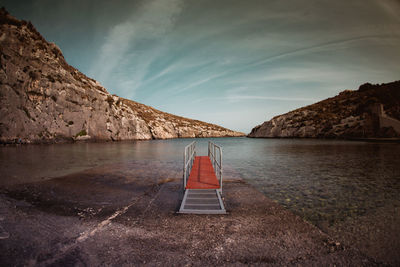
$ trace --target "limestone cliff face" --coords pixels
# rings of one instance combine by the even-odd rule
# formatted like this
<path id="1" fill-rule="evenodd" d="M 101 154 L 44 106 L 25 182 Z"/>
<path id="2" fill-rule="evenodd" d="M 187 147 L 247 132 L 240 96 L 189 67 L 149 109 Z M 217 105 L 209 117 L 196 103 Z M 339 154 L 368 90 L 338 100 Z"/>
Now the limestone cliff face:
<path id="1" fill-rule="evenodd" d="M 290 112 L 276 117 L 255 127 L 248 136 L 251 137 L 274 137 L 345 138 L 391 137 L 400 137 L 398 125 L 400 118 L 400 81 L 378 85 L 364 84 L 356 91 L 347 90 L 342 92 L 337 96 L 322 101 Z M 379 111 L 381 104 L 386 112 Z M 392 126 L 386 122 L 393 122 Z"/>
<path id="2" fill-rule="evenodd" d="M 110 94 L 99 83 L 83 74 L 71 66 L 67 64 L 60 49 L 53 43 L 48 43 L 36 30 L 30 22 L 17 20 L 2 9 L 0 13 L 0 142 L 6 143 L 18 140 L 25 142 L 52 142 L 87 139 L 98 140 L 127 140 L 188 137 L 203 137 L 240 136 L 244 134 L 229 130 L 219 126 L 168 114 L 142 104 Z"/>

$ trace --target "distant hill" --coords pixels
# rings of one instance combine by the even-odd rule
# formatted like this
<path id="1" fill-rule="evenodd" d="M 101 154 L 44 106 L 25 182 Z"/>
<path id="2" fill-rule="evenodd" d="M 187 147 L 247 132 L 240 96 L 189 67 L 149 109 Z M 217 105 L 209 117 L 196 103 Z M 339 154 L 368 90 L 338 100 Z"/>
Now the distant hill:
<path id="1" fill-rule="evenodd" d="M 11 16 L 3 7 L 0 11 L 0 143 L 21 142 L 59 142 L 71 140 L 123 140 L 156 139 L 187 137 L 243 136 L 243 134 L 216 125 L 172 115 L 133 101 L 109 94 L 107 90 L 96 81 L 86 76 L 66 62 L 61 51 L 56 44 L 47 42 L 30 22 L 19 20 Z"/>
<path id="2" fill-rule="evenodd" d="M 300 137 L 323 138 L 364 138 L 387 137 L 400 137 L 400 81 L 395 81 L 390 83 L 373 85 L 369 83 L 361 85 L 357 91 L 345 90 L 336 96 L 302 108 L 280 115 L 253 128 L 248 137 Z M 381 106 L 383 106 L 384 113 L 381 112 Z"/>

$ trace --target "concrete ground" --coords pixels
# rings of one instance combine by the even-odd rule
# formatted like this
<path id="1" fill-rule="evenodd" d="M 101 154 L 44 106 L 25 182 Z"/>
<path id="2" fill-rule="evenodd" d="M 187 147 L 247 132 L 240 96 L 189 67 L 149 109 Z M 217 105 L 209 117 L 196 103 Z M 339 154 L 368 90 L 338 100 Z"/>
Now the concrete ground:
<path id="1" fill-rule="evenodd" d="M 228 215 L 188 215 L 176 214 L 182 197 L 181 172 L 178 167 L 165 168 L 161 162 L 157 166 L 141 166 L 113 165 L 100 167 L 71 175 L 35 183 L 15 185 L 1 188 L 0 202 L 0 262 L 2 266 L 36 265 L 40 266 L 133 265 L 167 266 L 242 265 L 264 265 L 273 266 L 292 265 L 315 266 L 369 266 L 382 265 L 354 248 L 345 246 L 323 233 L 319 229 L 284 209 L 244 182 L 231 173 L 224 185 L 223 195 Z M 159 171 L 155 178 L 154 170 L 158 168 Z"/>

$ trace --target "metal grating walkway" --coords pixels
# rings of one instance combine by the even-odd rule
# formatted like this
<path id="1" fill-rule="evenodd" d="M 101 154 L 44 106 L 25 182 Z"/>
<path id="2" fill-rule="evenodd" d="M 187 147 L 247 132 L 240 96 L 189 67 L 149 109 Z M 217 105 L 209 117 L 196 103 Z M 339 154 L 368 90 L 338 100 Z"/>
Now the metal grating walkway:
<path id="1" fill-rule="evenodd" d="M 182 201 L 179 213 L 204 214 L 227 214 L 220 194 L 218 190 L 214 189 L 186 189 L 185 192 L 184 197 Z"/>

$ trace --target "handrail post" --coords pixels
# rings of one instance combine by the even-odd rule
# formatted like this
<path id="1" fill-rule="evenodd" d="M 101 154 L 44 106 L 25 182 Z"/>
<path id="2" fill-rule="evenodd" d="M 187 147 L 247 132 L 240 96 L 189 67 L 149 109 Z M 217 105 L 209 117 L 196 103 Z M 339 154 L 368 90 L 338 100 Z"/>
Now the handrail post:
<path id="1" fill-rule="evenodd" d="M 192 168 L 194 160 L 194 156 L 196 155 L 196 149 L 195 151 L 196 145 L 195 147 L 196 143 L 194 140 L 193 142 L 186 146 L 184 152 L 184 156 L 183 181 L 184 191 L 186 188 L 188 176 L 190 173 L 188 175 L 188 172 L 190 172 Z"/>
<path id="2" fill-rule="evenodd" d="M 186 185 L 186 149 L 185 147 L 184 156 L 184 168 L 183 173 L 184 171 L 183 178 L 183 187 L 185 191 Z"/>
<path id="3" fill-rule="evenodd" d="M 222 192 L 222 176 L 223 172 L 222 163 L 222 148 L 213 143 L 214 142 L 209 141 L 208 144 L 208 155 L 214 169 L 215 174 L 219 180 L 220 185 L 219 189 L 218 189 L 221 194 Z M 217 151 L 218 150 L 219 157 L 218 159 Z"/>
<path id="4" fill-rule="evenodd" d="M 214 159 L 214 168 L 215 170 L 216 162 L 216 147 L 214 143 L 214 147 L 213 145 L 214 149 L 213 155 Z"/>
<path id="5" fill-rule="evenodd" d="M 220 147 L 219 149 L 219 168 L 220 166 L 219 170 L 220 186 L 220 190 L 222 194 L 222 152 Z"/>

